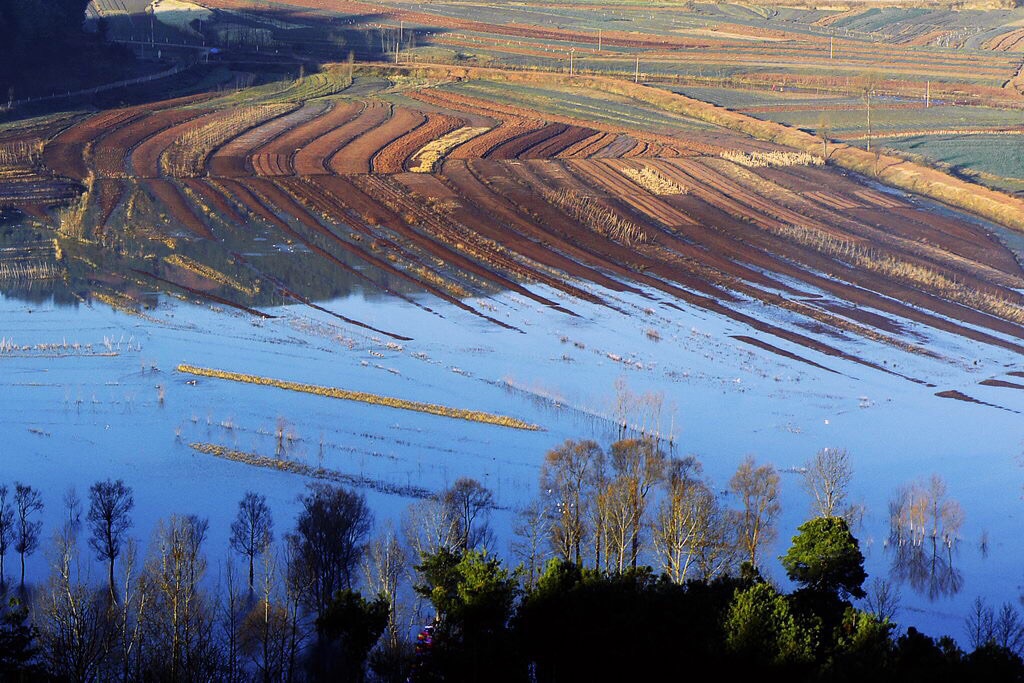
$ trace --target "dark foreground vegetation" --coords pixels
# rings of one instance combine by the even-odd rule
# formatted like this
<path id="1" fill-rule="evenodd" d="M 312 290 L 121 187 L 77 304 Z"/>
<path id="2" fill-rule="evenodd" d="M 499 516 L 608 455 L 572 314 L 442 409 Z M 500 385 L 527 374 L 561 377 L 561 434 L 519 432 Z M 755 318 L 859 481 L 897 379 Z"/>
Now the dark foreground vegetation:
<path id="1" fill-rule="evenodd" d="M 264 495 L 251 491 L 240 501 L 230 529 L 230 555 L 211 570 L 204 547 L 210 523 L 194 515 L 174 515 L 159 522 L 145 554 L 131 535 L 134 492 L 120 480 L 95 482 L 84 501 L 72 489 L 63 495 L 61 524 L 44 548 L 51 568 L 46 582 L 26 583 L 24 560 L 42 547 L 42 492 L 24 483 L 0 486 L 0 583 L 5 590 L 0 617 L 0 681 L 284 681 L 317 680 L 511 681 L 642 680 L 700 665 L 730 680 L 758 671 L 809 681 L 1012 681 L 1024 679 L 1024 621 L 1010 604 L 997 613 L 979 600 L 965 622 L 972 650 L 965 653 L 951 637 L 934 639 L 911 628 L 901 633 L 894 621 L 899 595 L 886 581 L 868 582 L 859 545 L 851 529 L 860 511 L 848 499 L 849 459 L 843 450 L 824 449 L 807 463 L 804 481 L 814 510 L 779 561 L 796 588 L 788 593 L 761 577 L 763 544 L 774 535 L 780 479 L 774 468 L 746 459 L 729 482 L 730 508 L 703 477 L 696 459 L 668 457 L 651 439 L 623 439 L 605 450 L 593 441 L 568 441 L 546 454 L 538 499 L 517 512 L 512 552 L 514 567 L 491 553 L 496 541 L 488 522 L 495 500 L 487 487 L 469 478 L 408 507 L 399 530 L 388 524 L 377 529 L 363 495 L 344 487 L 312 484 L 300 498 L 300 511 L 290 530 L 280 535 Z M 949 559 L 963 513 L 937 478 L 901 489 L 892 503 L 892 543 L 917 564 L 934 567 Z"/>

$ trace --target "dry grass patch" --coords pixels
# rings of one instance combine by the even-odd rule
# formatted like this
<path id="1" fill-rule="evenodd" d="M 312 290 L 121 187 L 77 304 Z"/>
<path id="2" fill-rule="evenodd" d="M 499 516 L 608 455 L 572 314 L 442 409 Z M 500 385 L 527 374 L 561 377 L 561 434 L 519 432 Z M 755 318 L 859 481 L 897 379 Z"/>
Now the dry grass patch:
<path id="1" fill-rule="evenodd" d="M 558 191 L 544 191 L 543 195 L 545 199 L 599 234 L 622 244 L 629 246 L 648 243 L 649 239 L 641 227 L 620 217 L 611 211 L 592 202 L 590 198 L 563 189 Z"/>
<path id="2" fill-rule="evenodd" d="M 199 376 L 216 378 L 239 382 L 268 386 L 327 397 L 360 402 L 472 421 L 519 429 L 539 431 L 540 427 L 512 417 L 477 411 L 390 397 L 369 393 L 281 380 L 259 376 L 198 367 L 183 364 L 176 367 L 178 372 Z"/>
<path id="3" fill-rule="evenodd" d="M 642 188 L 656 195 L 680 195 L 688 193 L 688 189 L 679 185 L 652 167 L 644 166 L 639 169 L 626 167 L 619 170 L 625 175 Z"/>

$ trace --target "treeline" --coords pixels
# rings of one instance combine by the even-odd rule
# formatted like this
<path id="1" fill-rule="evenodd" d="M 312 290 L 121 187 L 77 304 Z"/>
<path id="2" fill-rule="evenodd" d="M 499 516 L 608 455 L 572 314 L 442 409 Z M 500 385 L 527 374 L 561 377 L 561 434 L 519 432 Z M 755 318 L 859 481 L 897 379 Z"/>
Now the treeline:
<path id="1" fill-rule="evenodd" d="M 34 585 L 25 583 L 24 560 L 42 548 L 41 493 L 25 483 L 0 486 L 0 680 L 116 681 L 516 681 L 633 680 L 709 667 L 727 680 L 766 670 L 798 680 L 1024 680 L 1024 621 L 1010 604 L 997 611 L 979 601 L 965 619 L 972 650 L 964 653 L 952 638 L 933 639 L 911 628 L 899 635 L 894 620 L 899 596 L 885 580 L 868 583 L 855 530 L 862 510 L 849 499 L 850 459 L 844 450 L 824 449 L 807 462 L 803 479 L 813 512 L 779 561 L 797 588 L 788 594 L 762 577 L 763 550 L 776 534 L 781 479 L 774 467 L 745 459 L 728 482 L 728 494 L 718 493 L 695 458 L 671 458 L 651 438 L 619 440 L 606 450 L 594 441 L 567 441 L 546 454 L 537 498 L 516 513 L 510 563 L 492 554 L 497 542 L 488 518 L 496 505 L 492 492 L 475 479 L 463 478 L 435 496 L 409 505 L 398 525 L 377 526 L 363 496 L 345 487 L 311 484 L 299 498 L 300 513 L 282 534 L 263 494 L 246 492 L 230 525 L 230 552 L 213 572 L 205 553 L 209 521 L 194 515 L 173 515 L 159 522 L 146 553 L 132 536 L 133 491 L 120 480 L 95 482 L 84 501 L 71 489 L 63 495 L 61 521 L 46 547 L 50 576 Z M 890 505 L 891 544 L 915 564 L 934 567 L 950 562 L 964 514 L 936 476 L 900 489 Z M 103 581 L 90 580 L 95 561 L 104 566 Z"/>

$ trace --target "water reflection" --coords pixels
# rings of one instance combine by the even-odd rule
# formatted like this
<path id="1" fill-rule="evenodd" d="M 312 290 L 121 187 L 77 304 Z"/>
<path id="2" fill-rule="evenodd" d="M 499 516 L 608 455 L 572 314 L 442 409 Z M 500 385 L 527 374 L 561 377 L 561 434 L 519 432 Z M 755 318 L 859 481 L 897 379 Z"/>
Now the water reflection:
<path id="1" fill-rule="evenodd" d="M 934 537 L 918 542 L 897 539 L 891 537 L 886 550 L 892 553 L 892 562 L 890 572 L 892 579 L 908 585 L 916 592 L 933 601 L 958 594 L 963 588 L 964 580 L 962 572 L 954 566 L 955 544 L 949 545 L 940 542 Z"/>

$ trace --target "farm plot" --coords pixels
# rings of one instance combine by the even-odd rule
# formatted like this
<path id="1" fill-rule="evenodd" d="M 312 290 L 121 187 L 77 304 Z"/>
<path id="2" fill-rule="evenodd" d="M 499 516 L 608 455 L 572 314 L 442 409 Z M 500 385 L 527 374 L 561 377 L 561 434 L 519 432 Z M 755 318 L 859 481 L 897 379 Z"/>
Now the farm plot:
<path id="1" fill-rule="evenodd" d="M 216 109 L 172 107 L 125 122 L 83 169 L 106 177 L 129 170 L 143 179 L 144 196 L 126 201 L 123 185 L 105 182 L 97 186 L 94 214 L 109 239 L 124 239 L 111 218 L 120 204 L 145 217 L 156 249 L 165 274 L 172 283 L 248 311 L 264 292 L 228 285 L 208 273 L 226 273 L 224 262 L 204 263 L 205 251 L 186 242 L 226 243 L 255 225 L 283 249 L 299 249 L 321 269 L 411 301 L 410 290 L 429 294 L 502 328 L 511 326 L 476 301 L 506 290 L 544 307 L 562 307 L 536 287 L 591 303 L 613 305 L 590 294 L 585 282 L 617 292 L 641 286 L 828 355 L 852 357 L 826 340 L 766 321 L 748 306 L 750 301 L 794 315 L 804 329 L 875 341 L 921 354 L 931 353 L 901 335 L 900 319 L 1013 351 L 1024 345 L 1024 276 L 1011 253 L 976 226 L 937 217 L 897 196 L 886 195 L 818 164 L 816 156 L 747 138 L 620 95 L 608 96 L 605 116 L 592 115 L 602 100 L 577 88 L 538 83 L 500 84 L 472 80 L 443 86 L 406 87 L 397 102 L 314 99 Z M 281 277 L 273 258 L 246 259 L 254 281 L 273 283 L 284 294 L 313 305 L 321 286 L 300 276 Z M 131 148 L 129 165 L 111 154 L 121 143 Z M 583 104 L 570 116 L 563 114 L 577 95 Z M 823 291 L 832 299 L 816 301 L 805 293 Z M 177 260 L 165 251 L 168 243 L 183 251 Z M 936 121 L 953 111 L 935 108 Z M 75 127 L 95 132 L 87 119 Z"/>

